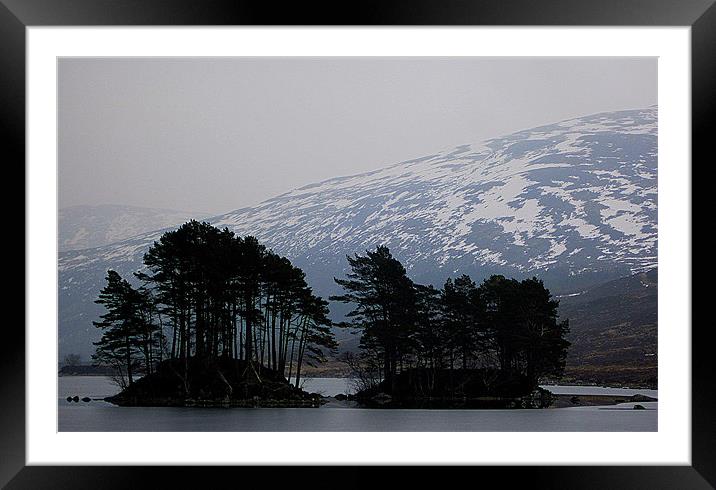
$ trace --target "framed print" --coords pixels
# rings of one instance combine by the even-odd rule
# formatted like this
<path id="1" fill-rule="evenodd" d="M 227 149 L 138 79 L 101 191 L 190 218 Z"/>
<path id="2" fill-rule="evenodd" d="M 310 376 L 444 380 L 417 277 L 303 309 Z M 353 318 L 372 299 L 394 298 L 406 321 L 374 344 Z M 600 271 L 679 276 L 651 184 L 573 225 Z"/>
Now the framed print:
<path id="1" fill-rule="evenodd" d="M 3 481 L 10 488 L 149 485 L 152 477 L 185 485 L 205 473 L 167 466 L 243 466 L 219 469 L 222 475 L 263 474 L 248 465 L 352 465 L 334 478 L 375 479 L 374 465 L 455 465 L 548 487 L 709 488 L 716 483 L 708 329 L 693 321 L 692 260 L 692 161 L 706 159 L 716 69 L 713 63 L 715 10 L 710 2 L 609 3 L 518 2 L 364 3 L 349 18 L 318 5 L 281 10 L 242 1 L 200 5 L 189 2 L 58 2 L 2 0 L 3 119 L 10 162 L 22 163 L 26 191 L 25 330 L 8 329 L 4 345 Z M 326 479 L 328 474 L 303 466 L 291 478 Z"/>

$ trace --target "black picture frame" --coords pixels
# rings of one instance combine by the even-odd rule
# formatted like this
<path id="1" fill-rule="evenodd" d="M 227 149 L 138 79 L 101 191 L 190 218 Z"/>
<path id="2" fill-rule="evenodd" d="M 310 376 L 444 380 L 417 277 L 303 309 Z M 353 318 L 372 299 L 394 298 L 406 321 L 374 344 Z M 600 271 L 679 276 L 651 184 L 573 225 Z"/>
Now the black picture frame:
<path id="1" fill-rule="evenodd" d="M 5 170 L 15 169 L 24 183 L 25 153 L 25 28 L 29 26 L 168 25 L 440 25 L 691 26 L 692 132 L 692 173 L 697 165 L 712 165 L 712 134 L 708 123 L 715 118 L 716 58 L 716 8 L 711 0 L 531 0 L 441 0 L 365 0 L 361 2 L 292 2 L 282 6 L 272 2 L 171 0 L 0 0 L 0 119 Z M 25 336 L 17 321 L 6 322 L 0 348 L 0 366 L 2 377 L 0 396 L 0 483 L 10 488 L 127 488 L 153 486 L 161 479 L 163 488 L 186 488 L 195 482 L 204 486 L 224 478 L 237 482 L 265 478 L 266 469 L 258 468 L 41 467 L 25 465 Z M 710 324 L 692 322 L 692 466 L 596 467 L 475 467 L 450 470 L 452 482 L 462 478 L 528 484 L 533 488 L 713 488 L 716 484 L 716 419 L 712 413 L 714 405 L 714 367 L 713 344 L 709 342 Z M 308 468 L 285 471 L 297 485 L 319 479 L 341 486 L 363 486 L 383 477 L 375 468 Z M 404 487 L 410 478 L 425 484 L 442 476 L 423 467 L 401 472 Z M 6 192 L 7 209 L 17 209 L 17 198 Z M 692 302 L 704 292 L 693 288 Z M 272 485 L 277 485 L 276 473 L 272 473 Z"/>

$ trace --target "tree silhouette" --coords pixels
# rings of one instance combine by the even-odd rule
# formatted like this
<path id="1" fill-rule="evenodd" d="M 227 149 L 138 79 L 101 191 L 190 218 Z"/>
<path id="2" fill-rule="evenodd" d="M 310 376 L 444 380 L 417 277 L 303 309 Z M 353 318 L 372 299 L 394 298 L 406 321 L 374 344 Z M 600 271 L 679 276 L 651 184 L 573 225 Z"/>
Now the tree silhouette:
<path id="1" fill-rule="evenodd" d="M 262 366 L 289 376 L 295 371 L 298 384 L 303 363 L 323 361 L 326 351 L 336 347 L 329 325 L 327 303 L 313 294 L 306 283 L 304 273 L 287 259 L 269 250 L 254 237 L 238 237 L 226 229 L 221 230 L 206 223 L 191 220 L 175 230 L 164 233 L 144 255 L 145 270 L 134 274 L 145 286 L 135 289 L 112 270 L 98 300 L 108 311 L 96 325 L 107 330 L 97 350 L 97 362 L 116 364 L 120 356 L 123 360 L 120 367 L 128 373 L 128 384 L 132 382 L 137 362 L 141 359 L 146 373 L 150 374 L 165 356 L 178 361 L 186 389 L 193 359 L 206 366 L 221 359 L 236 359 L 246 361 L 246 376 L 260 376 Z"/>
<path id="2" fill-rule="evenodd" d="M 354 304 L 355 308 L 346 316 L 352 319 L 352 325 L 362 331 L 361 348 L 375 352 L 382 356 L 384 376 L 388 382 L 404 363 L 408 355 L 412 353 L 415 324 L 415 308 L 416 302 L 415 291 L 412 281 L 407 277 L 405 269 L 399 261 L 392 257 L 388 248 L 380 245 L 374 252 L 369 251 L 363 256 L 346 257 L 352 269 L 348 274 L 348 279 L 334 279 L 347 293 L 331 297 L 335 301 Z"/>
<path id="3" fill-rule="evenodd" d="M 370 365 L 381 364 L 384 384 L 389 390 L 397 373 L 415 368 L 431 371 L 427 389 L 431 390 L 438 371 L 456 369 L 456 362 L 464 372 L 470 369 L 522 379 L 535 388 L 542 376 L 561 376 L 566 359 L 568 322 L 558 322 L 557 303 L 541 281 L 535 278 L 519 281 L 494 274 L 478 286 L 467 274 L 446 281 L 442 290 L 413 283 L 398 260 L 392 257 L 387 247 L 380 246 L 362 256 L 346 257 L 351 268 L 346 279 L 335 279 L 345 292 L 330 299 L 351 304 L 355 307 L 347 316 L 352 320 L 347 324 L 361 331 L 361 356 L 349 359 L 354 366 L 364 361 L 358 372 L 370 372 Z M 422 379 L 411 381 L 414 389 L 426 390 Z"/>
<path id="4" fill-rule="evenodd" d="M 115 271 L 109 270 L 106 277 L 107 284 L 101 291 L 96 303 L 103 305 L 107 311 L 95 325 L 103 330 L 101 340 L 95 343 L 96 352 L 93 358 L 97 363 L 116 367 L 124 384 L 126 375 L 126 384 L 131 385 L 134 381 L 133 374 L 138 363 L 138 356 L 141 351 L 140 337 L 144 335 L 148 328 L 144 323 L 141 308 L 144 306 L 141 301 L 141 294 L 135 289 Z"/>
<path id="5" fill-rule="evenodd" d="M 96 302 L 107 310 L 94 324 L 103 331 L 93 359 L 98 363 L 115 367 L 122 385 L 131 385 L 139 371 L 151 375 L 163 361 L 171 364 L 172 371 L 182 379 L 187 394 L 192 366 L 208 366 L 227 361 L 242 362 L 243 376 L 260 379 L 267 368 L 300 386 L 304 366 L 321 362 L 336 348 L 327 302 L 314 294 L 306 282 L 304 272 L 250 236 L 238 237 L 227 229 L 222 230 L 205 223 L 191 221 L 162 235 L 144 255 L 144 269 L 134 275 L 143 285 L 134 287 L 113 270 L 107 272 L 106 283 Z M 447 280 L 442 289 L 416 284 L 408 277 L 405 268 L 384 245 L 362 255 L 346 256 L 350 269 L 345 279 L 333 278 L 344 292 L 329 299 L 353 305 L 346 324 L 360 331 L 361 355 L 350 359 L 353 364 L 365 363 L 361 371 L 367 387 L 376 368 L 380 370 L 384 385 L 393 388 L 396 376 L 415 369 L 432 372 L 428 385 L 418 382 L 414 386 L 430 391 L 441 372 L 470 371 L 520 378 L 535 386 L 542 376 L 561 376 L 566 360 L 568 323 L 558 319 L 556 302 L 540 280 L 533 278 L 520 281 L 495 274 L 478 285 L 467 275 Z"/>

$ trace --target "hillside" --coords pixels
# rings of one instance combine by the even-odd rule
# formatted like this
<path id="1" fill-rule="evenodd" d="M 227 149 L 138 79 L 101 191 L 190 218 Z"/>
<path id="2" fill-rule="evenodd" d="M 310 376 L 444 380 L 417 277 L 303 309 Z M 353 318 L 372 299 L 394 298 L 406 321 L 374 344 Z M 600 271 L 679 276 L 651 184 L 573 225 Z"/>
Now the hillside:
<path id="1" fill-rule="evenodd" d="M 572 343 L 568 355 L 566 372 L 569 379 L 585 382 L 651 386 L 656 385 L 658 356 L 657 327 L 658 274 L 655 270 L 609 282 L 574 296 L 560 298 L 560 316 L 569 319 L 571 332 L 568 338 Z"/>
<path id="2" fill-rule="evenodd" d="M 202 218 L 206 215 L 180 211 L 116 205 L 99 205 L 95 206 L 74 206 L 61 209 L 58 214 L 58 248 L 60 252 L 103 246 L 123 240 L 144 233 L 171 226 L 178 225 L 192 218 Z"/>

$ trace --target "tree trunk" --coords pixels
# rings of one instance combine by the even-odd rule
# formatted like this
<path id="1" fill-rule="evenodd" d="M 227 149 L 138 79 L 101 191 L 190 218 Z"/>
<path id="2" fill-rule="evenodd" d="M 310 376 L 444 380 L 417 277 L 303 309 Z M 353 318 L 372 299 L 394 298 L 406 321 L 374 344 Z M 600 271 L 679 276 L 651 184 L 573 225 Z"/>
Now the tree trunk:
<path id="1" fill-rule="evenodd" d="M 392 373 L 389 348 L 387 345 L 384 350 L 384 379 L 387 385 L 392 385 Z"/>
<path id="2" fill-rule="evenodd" d="M 245 321 L 245 344 L 244 348 L 246 355 L 246 360 L 251 362 L 253 348 L 252 345 L 253 330 L 252 327 L 252 318 L 253 312 L 249 310 L 251 310 L 252 304 L 248 296 L 245 301 L 245 306 L 247 310 Z"/>
<path id="3" fill-rule="evenodd" d="M 297 362 L 296 375 L 296 380 L 295 385 L 298 389 L 300 386 L 300 377 L 304 351 L 305 347 L 306 332 L 306 328 L 305 323 L 301 333 L 301 337 L 299 343 L 299 353 Z"/>
<path id="4" fill-rule="evenodd" d="M 291 350 L 291 354 L 289 364 L 288 380 L 290 381 L 292 374 L 293 362 L 295 347 L 296 340 L 295 335 L 292 341 Z"/>
<path id="5" fill-rule="evenodd" d="M 271 325 L 272 323 L 271 330 L 272 330 L 271 337 L 271 361 L 272 369 L 276 370 L 277 366 L 277 362 L 276 339 L 276 309 L 274 308 L 271 320 Z"/>
<path id="6" fill-rule="evenodd" d="M 133 383 L 132 368 L 131 357 L 130 342 L 130 338 L 127 334 L 125 337 L 125 348 L 126 350 L 125 355 L 125 359 L 127 366 L 128 385 L 131 385 Z"/>

